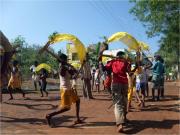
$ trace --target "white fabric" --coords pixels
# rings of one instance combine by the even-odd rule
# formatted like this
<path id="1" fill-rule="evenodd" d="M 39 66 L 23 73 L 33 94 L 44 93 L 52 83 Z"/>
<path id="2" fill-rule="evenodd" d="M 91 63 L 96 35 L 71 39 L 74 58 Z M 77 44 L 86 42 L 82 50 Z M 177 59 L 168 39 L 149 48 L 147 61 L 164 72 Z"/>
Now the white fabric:
<path id="1" fill-rule="evenodd" d="M 142 73 L 136 75 L 136 82 L 138 83 L 142 82 L 140 83 L 146 83 L 148 79 L 147 74 L 145 69 L 143 67 L 142 72 Z"/>
<path id="2" fill-rule="evenodd" d="M 59 75 L 60 79 L 60 89 L 67 90 L 71 90 L 71 83 L 70 82 L 71 76 L 67 70 L 65 76 L 63 76 Z"/>
<path id="3" fill-rule="evenodd" d="M 32 72 L 35 72 L 36 68 L 35 65 L 32 65 L 30 68 L 31 71 L 32 69 Z"/>
<path id="4" fill-rule="evenodd" d="M 35 65 L 33 65 L 30 67 L 30 71 L 31 69 L 33 73 L 32 78 L 33 81 L 38 82 L 40 79 L 39 75 L 37 75 L 35 71 L 36 71 L 36 69 Z"/>

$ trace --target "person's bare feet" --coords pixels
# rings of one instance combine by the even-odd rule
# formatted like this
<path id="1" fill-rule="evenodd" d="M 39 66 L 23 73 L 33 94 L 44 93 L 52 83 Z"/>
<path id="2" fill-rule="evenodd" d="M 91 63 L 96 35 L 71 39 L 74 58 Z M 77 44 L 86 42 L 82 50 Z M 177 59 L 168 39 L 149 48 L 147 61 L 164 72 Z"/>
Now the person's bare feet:
<path id="1" fill-rule="evenodd" d="M 83 123 L 83 121 L 79 119 L 75 121 L 74 120 L 74 124 L 79 124 Z"/>
<path id="2" fill-rule="evenodd" d="M 124 125 L 120 124 L 117 129 L 117 132 L 122 133 L 123 131 L 123 126 Z"/>
<path id="3" fill-rule="evenodd" d="M 142 102 L 140 102 L 139 101 L 138 106 L 141 106 Z"/>
<path id="4" fill-rule="evenodd" d="M 141 108 L 144 108 L 145 107 L 145 103 L 143 102 L 142 101 Z"/>
<path id="5" fill-rule="evenodd" d="M 13 97 L 10 97 L 9 100 L 13 100 Z"/>
<path id="6" fill-rule="evenodd" d="M 54 125 L 51 121 L 51 117 L 48 115 L 46 115 L 45 119 L 46 117 L 46 121 L 49 127 L 53 128 L 54 126 Z"/>

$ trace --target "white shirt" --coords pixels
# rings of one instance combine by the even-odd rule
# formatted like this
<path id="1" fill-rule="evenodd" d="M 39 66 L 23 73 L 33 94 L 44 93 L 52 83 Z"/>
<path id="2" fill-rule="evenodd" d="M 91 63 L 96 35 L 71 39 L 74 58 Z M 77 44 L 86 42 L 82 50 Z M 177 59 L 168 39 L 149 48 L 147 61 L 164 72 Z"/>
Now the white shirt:
<path id="1" fill-rule="evenodd" d="M 36 69 L 35 65 L 33 65 L 30 67 L 30 71 L 31 69 L 33 73 L 32 78 L 32 80 L 38 82 L 40 80 L 39 75 L 36 74 Z"/>
<path id="2" fill-rule="evenodd" d="M 35 64 L 34 66 L 33 64 L 30 68 L 31 71 L 32 69 L 32 72 L 35 72 L 36 70 Z"/>
<path id="3" fill-rule="evenodd" d="M 65 76 L 63 76 L 59 75 L 60 79 L 60 89 L 67 90 L 71 90 L 71 83 L 70 82 L 71 76 L 67 70 Z"/>
<path id="4" fill-rule="evenodd" d="M 143 68 L 141 73 L 137 74 L 136 77 L 136 82 L 139 83 L 146 83 L 147 81 L 147 74 L 144 68 Z"/>

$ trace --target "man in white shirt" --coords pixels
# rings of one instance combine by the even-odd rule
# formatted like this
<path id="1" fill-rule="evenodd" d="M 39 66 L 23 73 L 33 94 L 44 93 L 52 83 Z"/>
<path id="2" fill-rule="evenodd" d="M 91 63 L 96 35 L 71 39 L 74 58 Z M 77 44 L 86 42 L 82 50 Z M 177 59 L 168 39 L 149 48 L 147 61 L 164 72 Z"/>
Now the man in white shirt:
<path id="1" fill-rule="evenodd" d="M 37 84 L 38 82 L 40 87 L 41 86 L 40 79 L 39 81 L 39 76 L 36 72 L 36 67 L 38 66 L 38 62 L 36 61 L 34 61 L 34 65 L 31 66 L 30 69 L 32 73 L 32 78 L 34 85 L 36 91 L 37 89 Z"/>

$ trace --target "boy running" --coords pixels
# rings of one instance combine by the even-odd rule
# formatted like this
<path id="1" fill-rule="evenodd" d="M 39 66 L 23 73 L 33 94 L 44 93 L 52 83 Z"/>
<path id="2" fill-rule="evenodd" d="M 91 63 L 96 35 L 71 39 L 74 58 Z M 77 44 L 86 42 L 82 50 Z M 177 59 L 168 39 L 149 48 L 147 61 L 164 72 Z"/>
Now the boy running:
<path id="1" fill-rule="evenodd" d="M 73 75 L 75 75 L 76 71 L 71 67 L 66 64 L 67 62 L 67 56 L 65 54 L 61 54 L 60 56 L 61 62 L 59 68 L 60 84 L 61 100 L 60 104 L 60 108 L 59 110 L 46 115 L 46 119 L 49 126 L 51 127 L 55 126 L 54 125 L 51 120 L 53 116 L 57 115 L 70 110 L 71 106 L 72 103 L 76 103 L 76 113 L 77 121 L 76 119 L 75 124 L 81 123 L 82 122 L 79 117 L 80 104 L 80 100 L 76 93 L 75 93 L 73 89 L 71 89 L 71 85 L 70 80 Z"/>

